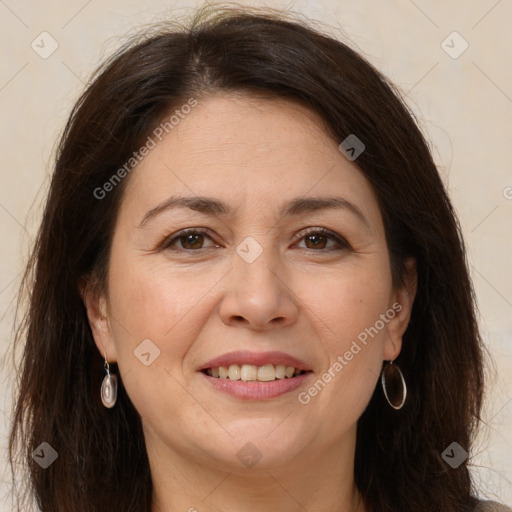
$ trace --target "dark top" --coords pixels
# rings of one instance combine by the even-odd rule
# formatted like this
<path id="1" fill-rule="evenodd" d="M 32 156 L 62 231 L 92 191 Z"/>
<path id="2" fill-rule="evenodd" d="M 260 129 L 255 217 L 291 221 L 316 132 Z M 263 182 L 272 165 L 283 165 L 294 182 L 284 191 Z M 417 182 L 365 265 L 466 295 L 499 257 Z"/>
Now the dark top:
<path id="1" fill-rule="evenodd" d="M 494 501 L 480 501 L 476 508 L 475 507 L 475 512 L 512 512 L 512 509 L 506 506 L 501 504 Z"/>

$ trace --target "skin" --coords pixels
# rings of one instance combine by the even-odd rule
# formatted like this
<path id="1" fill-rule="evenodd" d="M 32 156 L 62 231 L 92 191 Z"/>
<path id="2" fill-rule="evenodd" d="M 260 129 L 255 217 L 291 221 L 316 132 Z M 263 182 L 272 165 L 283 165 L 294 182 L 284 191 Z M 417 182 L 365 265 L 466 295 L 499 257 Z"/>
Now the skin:
<path id="1" fill-rule="evenodd" d="M 376 387 L 384 360 L 394 360 L 400 352 L 402 337 L 408 323 L 415 290 L 414 262 L 407 262 L 411 273 L 404 288 L 393 288 L 383 223 L 374 192 L 355 164 L 344 157 L 315 114 L 303 106 L 284 100 L 220 94 L 203 100 L 150 152 L 132 173 L 122 201 L 114 233 L 106 291 L 99 296 L 86 291 L 85 300 L 96 345 L 101 354 L 118 363 L 123 384 L 142 419 L 154 487 L 153 512 L 189 511 L 258 512 L 307 510 L 311 512 L 365 511 L 353 479 L 356 425 Z M 303 388 L 272 399 L 246 402 L 212 389 L 197 368 L 214 357 L 240 348 L 255 351 L 280 350 L 307 362 L 313 371 Z M 349 349 L 353 341 L 398 302 L 403 307 L 306 406 L 296 396 L 307 389 Z M 208 215 L 185 208 L 167 210 L 149 218 L 143 227 L 139 226 L 145 214 L 173 195 L 215 197 L 234 209 L 230 216 Z M 315 197 L 341 195 L 362 211 L 366 224 L 348 209 L 324 209 L 285 218 L 280 212 L 284 204 L 299 196 Z M 263 253 L 250 264 L 237 254 L 236 247 L 249 235 L 259 243 Z M 147 367 L 134 354 L 135 348 L 147 338 L 159 348 L 161 354 Z M 250 469 L 236 455 L 248 441 L 255 446 L 262 458 Z M 333 238 L 307 239 L 306 228 L 326 228 L 350 244 L 340 247 Z M 175 238 L 175 234 L 186 228 L 209 228 L 210 234 L 195 240 Z M 172 246 L 162 247 L 171 234 Z"/>

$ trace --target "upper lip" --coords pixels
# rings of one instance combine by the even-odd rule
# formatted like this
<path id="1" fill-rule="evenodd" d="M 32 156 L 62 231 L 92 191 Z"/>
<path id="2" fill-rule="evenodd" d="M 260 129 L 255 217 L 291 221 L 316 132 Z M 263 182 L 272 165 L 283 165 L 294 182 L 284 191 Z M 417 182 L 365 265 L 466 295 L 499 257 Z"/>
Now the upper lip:
<path id="1" fill-rule="evenodd" d="M 262 366 L 267 364 L 291 366 L 299 370 L 308 371 L 310 370 L 307 364 L 297 358 L 283 352 L 276 351 L 260 352 L 253 352 L 245 350 L 240 350 L 227 353 L 217 357 L 203 364 L 199 369 L 200 371 L 210 368 L 217 368 L 221 366 L 228 367 L 233 364 L 250 364 L 258 366 Z"/>

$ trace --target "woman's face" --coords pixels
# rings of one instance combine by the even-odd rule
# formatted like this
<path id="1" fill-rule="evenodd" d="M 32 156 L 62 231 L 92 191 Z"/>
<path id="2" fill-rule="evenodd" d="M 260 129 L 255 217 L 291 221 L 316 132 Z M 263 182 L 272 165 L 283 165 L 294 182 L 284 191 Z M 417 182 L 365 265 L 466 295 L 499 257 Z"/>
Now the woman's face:
<path id="1" fill-rule="evenodd" d="M 339 151 L 338 144 L 321 130 L 319 120 L 308 109 L 286 101 L 220 95 L 199 102 L 132 171 L 117 219 L 110 257 L 107 294 L 96 303 L 88 301 L 89 316 L 98 349 L 119 365 L 122 383 L 141 417 L 150 454 L 185 455 L 190 460 L 217 467 L 241 468 L 257 461 L 260 468 L 311 460 L 318 454 L 338 447 L 354 445 L 356 423 L 371 398 L 384 361 L 397 357 L 413 300 L 407 291 L 393 289 L 383 223 L 375 195 L 360 170 Z M 283 366 L 301 366 L 293 358 L 302 362 L 305 375 L 283 379 Z M 210 367 L 214 376 L 222 364 L 233 380 L 208 376 L 204 369 Z M 170 201 L 186 198 L 190 207 Z"/>

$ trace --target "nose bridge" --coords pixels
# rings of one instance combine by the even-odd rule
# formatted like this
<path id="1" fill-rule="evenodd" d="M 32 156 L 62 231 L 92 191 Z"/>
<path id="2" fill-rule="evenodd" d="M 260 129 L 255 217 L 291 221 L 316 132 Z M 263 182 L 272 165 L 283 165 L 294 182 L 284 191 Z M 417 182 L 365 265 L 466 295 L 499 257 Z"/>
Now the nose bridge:
<path id="1" fill-rule="evenodd" d="M 235 250 L 231 279 L 227 295 L 224 299 L 221 311 L 225 322 L 243 319 L 254 327 L 263 328 L 271 322 L 289 323 L 295 321 L 297 314 L 296 302 L 290 285 L 286 283 L 285 267 L 280 260 L 277 247 L 273 241 L 271 232 L 265 234 L 248 236 L 239 243 Z"/>
<path id="2" fill-rule="evenodd" d="M 234 260 L 235 271 L 237 274 L 237 279 L 251 287 L 264 290 L 269 294 L 271 288 L 275 288 L 277 284 L 280 265 L 279 261 L 278 248 L 272 238 L 272 234 L 267 232 L 266 234 L 251 235 L 247 236 L 237 245 Z"/>

